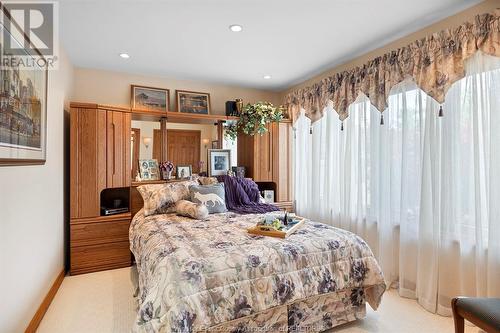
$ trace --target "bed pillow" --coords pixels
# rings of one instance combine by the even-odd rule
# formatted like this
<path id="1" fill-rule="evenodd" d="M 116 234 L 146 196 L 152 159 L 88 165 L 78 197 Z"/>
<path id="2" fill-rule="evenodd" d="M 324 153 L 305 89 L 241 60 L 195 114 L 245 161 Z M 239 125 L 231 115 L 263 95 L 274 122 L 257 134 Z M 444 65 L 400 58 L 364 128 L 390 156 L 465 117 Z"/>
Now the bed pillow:
<path id="1" fill-rule="evenodd" d="M 210 185 L 219 183 L 216 177 L 199 177 L 198 180 L 201 185 Z"/>
<path id="2" fill-rule="evenodd" d="M 175 213 L 175 203 L 180 200 L 190 199 L 189 186 L 197 183 L 189 181 L 182 181 L 182 182 L 159 184 L 150 184 L 138 186 L 137 189 L 143 198 L 144 204 L 144 215 L 147 216 L 158 214 Z"/>
<path id="3" fill-rule="evenodd" d="M 205 219 L 209 213 L 207 208 L 205 205 L 198 203 L 194 203 L 190 201 L 184 200 L 179 200 L 175 205 L 176 213 L 179 215 L 185 216 L 200 220 Z"/>
<path id="4" fill-rule="evenodd" d="M 206 185 L 190 186 L 189 190 L 190 192 L 191 201 L 195 203 L 199 203 L 206 206 L 210 214 L 214 213 L 218 213 L 227 212 L 225 201 L 225 189 L 223 183 L 216 183 L 218 184 Z"/>

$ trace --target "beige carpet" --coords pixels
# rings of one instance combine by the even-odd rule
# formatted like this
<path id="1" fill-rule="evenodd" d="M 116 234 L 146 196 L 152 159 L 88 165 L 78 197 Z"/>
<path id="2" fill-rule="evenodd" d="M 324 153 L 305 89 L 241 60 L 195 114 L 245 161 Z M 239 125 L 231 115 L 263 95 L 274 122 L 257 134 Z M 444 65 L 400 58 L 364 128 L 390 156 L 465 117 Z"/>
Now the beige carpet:
<path id="1" fill-rule="evenodd" d="M 57 333 L 61 332 L 84 333 L 130 332 L 136 314 L 130 268 L 121 269 L 69 277 L 65 278 L 54 300 L 39 327 L 38 332 L 43 333 Z M 432 314 L 421 308 L 415 301 L 399 297 L 395 291 L 391 290 L 385 294 L 379 310 L 375 312 L 368 305 L 367 318 L 337 328 L 330 331 L 331 333 L 338 332 L 346 333 L 355 332 L 362 333 L 369 332 L 392 333 L 419 332 L 454 332 L 453 319 Z M 478 332 L 477 328 L 467 326 L 466 333 Z"/>

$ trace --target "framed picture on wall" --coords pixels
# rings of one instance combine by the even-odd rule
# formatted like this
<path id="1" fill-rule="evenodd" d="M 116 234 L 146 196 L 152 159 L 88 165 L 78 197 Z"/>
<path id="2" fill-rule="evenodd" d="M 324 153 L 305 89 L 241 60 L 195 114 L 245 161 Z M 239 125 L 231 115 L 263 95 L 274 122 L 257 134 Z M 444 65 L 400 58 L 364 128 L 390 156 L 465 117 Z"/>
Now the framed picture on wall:
<path id="1" fill-rule="evenodd" d="M 177 165 L 176 168 L 176 175 L 177 179 L 181 179 L 190 178 L 192 174 L 192 166 L 190 165 Z"/>
<path id="2" fill-rule="evenodd" d="M 209 176 L 226 175 L 231 168 L 231 150 L 227 149 L 208 149 L 208 172 Z"/>
<path id="3" fill-rule="evenodd" d="M 206 93 L 188 91 L 176 90 L 176 108 L 178 112 L 186 113 L 203 114 L 210 114 L 210 94 Z"/>
<path id="4" fill-rule="evenodd" d="M 217 140 L 213 140 L 211 144 L 211 148 L 214 149 L 218 149 L 219 147 L 218 148 L 219 144 L 219 141 Z"/>
<path id="5" fill-rule="evenodd" d="M 158 163 L 156 159 L 141 159 L 140 161 L 139 159 L 139 164 L 140 174 L 141 180 L 158 180 L 160 179 L 159 174 L 159 168 Z"/>
<path id="6" fill-rule="evenodd" d="M 18 29 L 17 23 L 13 23 L 9 12 L 3 4 L 1 9 L 4 20 L 0 24 L 3 36 L 0 42 L 0 56 L 2 60 L 2 69 L 0 73 L 0 127 L 0 165 L 17 165 L 44 164 L 46 159 L 47 117 L 47 62 L 41 52 L 33 46 L 26 34 Z M 8 38 L 10 43 L 4 41 Z"/>
<path id="7" fill-rule="evenodd" d="M 170 104 L 169 89 L 157 88 L 133 85 L 131 87 L 131 108 L 134 109 L 146 110 L 155 111 L 161 111 L 165 112 L 168 111 L 169 104 Z"/>

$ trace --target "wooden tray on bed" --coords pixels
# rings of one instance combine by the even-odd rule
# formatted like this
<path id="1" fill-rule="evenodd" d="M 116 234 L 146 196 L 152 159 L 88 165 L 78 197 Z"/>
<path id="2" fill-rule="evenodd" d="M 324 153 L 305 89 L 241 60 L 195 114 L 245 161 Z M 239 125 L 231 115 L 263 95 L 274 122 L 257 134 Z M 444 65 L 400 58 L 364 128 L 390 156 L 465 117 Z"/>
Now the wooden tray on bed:
<path id="1" fill-rule="evenodd" d="M 267 236 L 281 238 L 285 238 L 292 234 L 297 230 L 303 226 L 305 222 L 305 218 L 300 218 L 300 221 L 288 230 L 286 231 L 281 231 L 277 230 L 272 227 L 264 225 L 257 225 L 248 229 L 247 228 L 247 232 L 251 234 Z"/>

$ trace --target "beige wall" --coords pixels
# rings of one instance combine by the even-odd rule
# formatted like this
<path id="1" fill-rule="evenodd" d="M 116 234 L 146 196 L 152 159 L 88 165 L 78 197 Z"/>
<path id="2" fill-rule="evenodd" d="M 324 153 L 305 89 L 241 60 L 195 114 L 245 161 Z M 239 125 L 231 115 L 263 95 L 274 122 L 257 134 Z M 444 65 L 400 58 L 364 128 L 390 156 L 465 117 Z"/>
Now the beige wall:
<path id="1" fill-rule="evenodd" d="M 170 89 L 170 110 L 175 111 L 175 90 L 186 90 L 210 93 L 212 114 L 225 114 L 225 101 L 242 98 L 245 104 L 260 101 L 268 101 L 274 104 L 280 104 L 279 93 L 268 91 L 215 84 L 197 81 L 178 80 L 170 78 L 155 77 L 101 70 L 78 68 L 75 71 L 75 88 L 74 101 L 83 102 L 89 102 L 101 104 L 108 104 L 119 106 L 130 107 L 131 84 Z"/>
<path id="2" fill-rule="evenodd" d="M 73 68 L 62 48 L 60 48 L 59 70 L 49 71 L 48 82 L 47 121 L 47 153 L 45 165 L 30 166 L 0 167 L 0 291 L 1 299 L 0 332 L 23 332 L 30 321 L 58 275 L 64 269 L 65 187 L 65 140 L 67 133 L 68 106 L 72 90 Z"/>
<path id="3" fill-rule="evenodd" d="M 370 60 L 391 51 L 407 45 L 414 41 L 442 30 L 458 26 L 468 20 L 473 20 L 476 15 L 490 12 L 497 8 L 500 8 L 500 0 L 487 0 L 479 4 L 457 14 L 440 21 L 425 28 L 365 54 L 324 72 L 299 84 L 285 90 L 280 93 L 280 103 L 282 103 L 285 95 L 294 90 L 309 86 L 328 76 L 330 76 L 343 71 L 351 69 L 357 66 L 361 66 Z"/>

